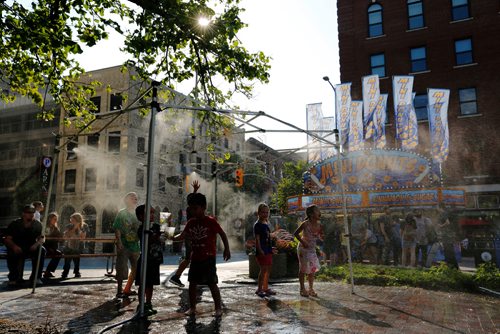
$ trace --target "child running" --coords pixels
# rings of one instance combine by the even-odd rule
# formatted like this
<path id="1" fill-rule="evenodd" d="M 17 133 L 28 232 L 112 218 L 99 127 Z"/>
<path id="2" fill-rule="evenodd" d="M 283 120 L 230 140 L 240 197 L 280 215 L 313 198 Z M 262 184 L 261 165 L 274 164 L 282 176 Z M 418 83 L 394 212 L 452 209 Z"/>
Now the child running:
<path id="1" fill-rule="evenodd" d="M 190 308 L 185 314 L 193 317 L 196 313 L 196 298 L 198 285 L 207 285 L 210 289 L 215 306 L 215 317 L 220 317 L 222 313 L 220 292 L 217 285 L 218 279 L 216 269 L 216 238 L 219 233 L 224 245 L 223 257 L 225 261 L 229 260 L 231 256 L 227 237 L 222 228 L 214 218 L 206 215 L 205 212 L 207 204 L 206 197 L 200 193 L 193 193 L 188 198 L 188 205 L 193 216 L 187 223 L 183 231 L 179 234 L 173 237 L 174 241 L 184 240 L 184 238 L 190 238 L 192 250 L 191 257 L 191 262 L 188 275 Z"/>
<path id="2" fill-rule="evenodd" d="M 256 260 L 260 268 L 258 279 L 258 287 L 256 294 L 260 297 L 264 297 L 277 294 L 276 292 L 268 288 L 268 283 L 272 265 L 272 256 L 273 252 L 270 229 L 268 220 L 269 214 L 269 206 L 262 202 L 258 207 L 258 219 L 253 228 L 256 246 Z"/>
<path id="3" fill-rule="evenodd" d="M 320 264 L 316 252 L 316 246 L 317 240 L 323 240 L 323 231 L 319 221 L 321 214 L 320 209 L 315 205 L 309 205 L 306 210 L 306 220 L 298 227 L 294 233 L 295 239 L 296 237 L 299 242 L 297 250 L 299 262 L 299 273 L 300 295 L 306 297 L 310 296 L 317 297 L 317 293 L 313 290 L 314 274 L 320 269 Z M 305 275 L 308 275 L 309 290 L 306 290 L 304 285 Z"/>

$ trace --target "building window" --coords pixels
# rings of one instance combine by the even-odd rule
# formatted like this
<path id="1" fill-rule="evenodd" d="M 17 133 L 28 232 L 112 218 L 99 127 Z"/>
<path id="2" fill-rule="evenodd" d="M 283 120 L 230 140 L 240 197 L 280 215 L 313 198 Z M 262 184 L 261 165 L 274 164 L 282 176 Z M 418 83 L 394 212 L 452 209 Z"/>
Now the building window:
<path id="1" fill-rule="evenodd" d="M 428 98 L 427 94 L 422 94 L 420 95 L 416 95 L 414 99 L 414 105 L 416 116 L 418 121 L 423 120 L 428 120 L 428 111 L 427 106 L 428 102 Z"/>
<path id="2" fill-rule="evenodd" d="M 116 210 L 108 208 L 109 209 L 104 209 L 102 213 L 102 219 L 101 232 L 104 233 L 113 233 L 114 231 L 113 226 L 114 220 L 117 214 Z M 109 245 L 104 243 L 103 247 L 104 249 L 104 246 Z M 112 249 L 113 244 L 109 244 Z"/>
<path id="3" fill-rule="evenodd" d="M 456 65 L 460 65 L 469 64 L 473 63 L 472 44 L 472 40 L 469 38 L 465 39 L 457 40 L 455 42 L 455 51 Z"/>
<path id="4" fill-rule="evenodd" d="M 416 29 L 424 27 L 425 23 L 424 22 L 423 9 L 423 5 L 421 0 L 408 0 L 407 2 L 408 16 L 408 28 L 409 30 Z"/>
<path id="5" fill-rule="evenodd" d="M 91 98 L 90 97 L 90 101 L 94 104 L 96 109 L 95 112 L 96 113 L 100 113 L 101 102 L 101 98 L 100 96 L 96 96 Z"/>
<path id="6" fill-rule="evenodd" d="M 98 149 L 99 137 L 99 133 L 95 133 L 97 134 L 89 135 L 87 138 L 87 146 L 96 150 Z"/>
<path id="7" fill-rule="evenodd" d="M 75 150 L 78 146 L 78 144 L 76 142 L 70 141 L 66 147 L 67 149 L 67 160 L 73 160 L 77 159 L 77 155 L 75 151 Z"/>
<path id="8" fill-rule="evenodd" d="M 116 110 L 121 110 L 122 108 L 122 104 L 123 98 L 121 94 L 119 93 L 115 94 L 111 94 L 110 103 L 110 109 L 111 111 Z"/>
<path id="9" fill-rule="evenodd" d="M 384 77 L 386 76 L 385 69 L 385 55 L 382 53 L 378 54 L 372 55 L 371 54 L 370 59 L 371 74 L 376 74 L 380 76 L 378 77 Z"/>
<path id="10" fill-rule="evenodd" d="M 462 115 L 468 115 L 477 114 L 477 103 L 476 88 L 463 88 L 465 89 L 460 89 L 458 90 L 459 94 L 459 97 L 460 111 Z"/>
<path id="11" fill-rule="evenodd" d="M 197 169 L 201 171 L 202 169 L 202 158 L 198 157 L 196 157 L 196 169 Z"/>
<path id="12" fill-rule="evenodd" d="M 454 21 L 466 19 L 470 17 L 469 5 L 469 1 L 467 0 L 451 0 L 452 14 L 452 21 Z"/>
<path id="13" fill-rule="evenodd" d="M 106 183 L 107 189 L 114 190 L 119 189 L 119 166 L 114 166 L 114 167 L 108 170 L 107 180 Z"/>
<path id="14" fill-rule="evenodd" d="M 137 153 L 145 153 L 145 138 L 143 137 L 138 137 L 137 140 Z"/>
<path id="15" fill-rule="evenodd" d="M 94 168 L 86 168 L 85 173 L 85 191 L 95 191 L 97 182 L 96 169 Z"/>
<path id="16" fill-rule="evenodd" d="M 160 192 L 166 192 L 166 178 L 164 174 L 159 174 L 159 182 L 158 187 Z"/>
<path id="17" fill-rule="evenodd" d="M 144 186 L 144 170 L 142 169 L 136 169 L 136 186 L 139 187 L 143 188 Z"/>
<path id="18" fill-rule="evenodd" d="M 425 71 L 427 70 L 426 51 L 426 47 L 416 47 L 418 48 L 413 48 L 410 50 L 411 66 L 411 72 L 420 72 Z"/>
<path id="19" fill-rule="evenodd" d="M 8 188 L 15 187 L 18 174 L 16 169 L 6 169 L 8 170 L 3 170 L 0 174 L 0 188 Z"/>
<path id="20" fill-rule="evenodd" d="M 114 132 L 110 132 L 108 136 L 108 152 L 111 153 L 120 153 L 120 145 L 121 133 L 120 131 L 116 131 Z"/>
<path id="21" fill-rule="evenodd" d="M 70 193 L 75 192 L 76 178 L 76 169 L 65 170 L 64 187 L 64 192 L 66 193 Z"/>
<path id="22" fill-rule="evenodd" d="M 379 4 L 372 4 L 368 9 L 368 36 L 370 37 L 374 37 L 383 35 L 383 19 L 382 6 Z"/>

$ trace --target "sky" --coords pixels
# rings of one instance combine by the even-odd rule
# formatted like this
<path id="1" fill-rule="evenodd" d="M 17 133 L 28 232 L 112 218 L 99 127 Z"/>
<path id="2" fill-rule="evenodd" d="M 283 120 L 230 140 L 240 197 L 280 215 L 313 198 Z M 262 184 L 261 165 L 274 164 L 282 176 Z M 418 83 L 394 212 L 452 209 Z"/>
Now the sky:
<path id="1" fill-rule="evenodd" d="M 240 5 L 246 10 L 241 16 L 243 22 L 247 23 L 248 27 L 239 32 L 238 37 L 249 52 L 262 51 L 271 58 L 270 82 L 264 85 L 256 84 L 252 100 L 241 97 L 233 101 L 243 110 L 260 111 L 304 129 L 306 128 L 306 104 L 322 103 L 323 116 L 334 116 L 334 91 L 322 78 L 327 75 L 333 84 L 339 83 L 340 77 L 339 66 L 336 0 L 243 0 Z M 108 41 L 104 41 L 90 49 L 84 49 L 84 53 L 78 59 L 84 69 L 88 71 L 119 65 L 127 58 L 118 52 L 120 39 L 113 35 Z M 304 146 L 307 142 L 306 135 L 297 133 L 254 133 L 246 136 L 255 138 L 275 149 L 291 149 Z M 290 129 L 264 118 L 253 123 L 268 130 Z"/>

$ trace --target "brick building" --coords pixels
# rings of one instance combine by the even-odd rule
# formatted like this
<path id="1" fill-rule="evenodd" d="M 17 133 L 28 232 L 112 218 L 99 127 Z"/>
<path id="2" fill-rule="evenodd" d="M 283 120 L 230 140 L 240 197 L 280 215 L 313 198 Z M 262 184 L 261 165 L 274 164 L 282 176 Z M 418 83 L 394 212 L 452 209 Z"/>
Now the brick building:
<path id="1" fill-rule="evenodd" d="M 466 190 L 468 210 L 472 217 L 496 222 L 498 228 L 500 201 L 500 133 L 497 129 L 500 125 L 500 44 L 497 39 L 500 34 L 500 2 L 493 0 L 476 1 L 472 0 L 411 0 L 405 1 L 337 0 L 341 82 L 352 82 L 352 98 L 362 100 L 361 77 L 372 74 L 380 74 L 380 93 L 389 93 L 387 132 L 389 147 L 399 147 L 395 140 L 394 108 L 392 102 L 392 75 L 414 75 L 415 105 L 419 127 L 419 152 L 429 157 L 430 148 L 429 127 L 427 111 L 427 88 L 450 88 L 450 99 L 448 113 L 450 144 L 449 156 L 443 167 L 444 186 L 456 186 Z"/>

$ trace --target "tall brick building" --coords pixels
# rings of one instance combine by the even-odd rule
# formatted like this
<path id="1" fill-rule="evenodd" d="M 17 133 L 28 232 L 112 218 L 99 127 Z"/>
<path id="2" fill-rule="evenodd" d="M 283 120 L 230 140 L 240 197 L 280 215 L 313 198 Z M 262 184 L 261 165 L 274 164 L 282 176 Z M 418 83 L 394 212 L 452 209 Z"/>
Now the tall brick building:
<path id="1" fill-rule="evenodd" d="M 395 139 L 394 109 L 392 102 L 392 75 L 414 75 L 415 104 L 419 127 L 419 152 L 430 157 L 429 128 L 427 109 L 427 88 L 450 88 L 450 99 L 448 113 L 450 140 L 450 151 L 448 159 L 443 165 L 444 186 L 458 186 L 466 190 L 468 211 L 472 217 L 489 220 L 498 226 L 500 202 L 500 76 L 500 2 L 496 0 L 411 0 L 405 1 L 337 0 L 340 58 L 341 83 L 352 82 L 352 98 L 362 100 L 361 77 L 372 74 L 380 74 L 380 93 L 389 93 L 387 131 L 389 147 L 399 147 Z"/>

